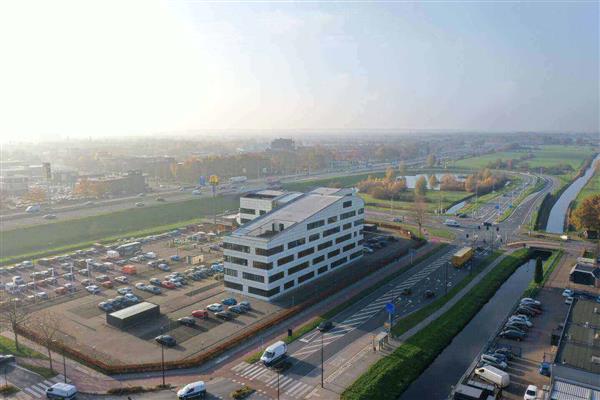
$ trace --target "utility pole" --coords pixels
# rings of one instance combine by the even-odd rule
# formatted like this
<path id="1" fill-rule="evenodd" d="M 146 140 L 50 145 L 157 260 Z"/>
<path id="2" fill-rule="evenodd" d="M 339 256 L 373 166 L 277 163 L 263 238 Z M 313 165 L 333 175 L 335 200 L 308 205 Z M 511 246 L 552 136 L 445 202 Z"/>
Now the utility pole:
<path id="1" fill-rule="evenodd" d="M 165 370 L 164 351 L 164 346 L 161 342 L 161 359 L 162 377 L 162 385 L 163 387 L 166 386 L 165 381 Z"/>
<path id="2" fill-rule="evenodd" d="M 323 389 L 324 385 L 324 355 L 323 336 L 323 331 L 321 331 L 321 386 Z"/>

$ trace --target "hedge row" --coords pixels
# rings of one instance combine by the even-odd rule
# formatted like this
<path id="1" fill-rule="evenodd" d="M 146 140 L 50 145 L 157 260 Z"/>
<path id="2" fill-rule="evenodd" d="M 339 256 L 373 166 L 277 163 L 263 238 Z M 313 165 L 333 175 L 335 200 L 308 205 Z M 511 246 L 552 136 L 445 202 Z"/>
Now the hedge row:
<path id="1" fill-rule="evenodd" d="M 341 399 L 346 400 L 365 399 L 390 400 L 398 398 L 408 387 L 424 371 L 489 300 L 509 276 L 530 257 L 529 249 L 521 249 L 506 257 L 460 300 L 443 315 L 431 323 L 418 333 L 410 338 L 390 355 L 378 361 L 364 374 L 342 393 Z"/>

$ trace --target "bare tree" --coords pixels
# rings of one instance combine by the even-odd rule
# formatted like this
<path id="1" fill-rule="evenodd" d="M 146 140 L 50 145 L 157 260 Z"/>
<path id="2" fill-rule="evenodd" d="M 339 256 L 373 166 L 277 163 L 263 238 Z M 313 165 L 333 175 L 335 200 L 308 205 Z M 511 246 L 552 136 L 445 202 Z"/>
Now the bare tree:
<path id="1" fill-rule="evenodd" d="M 49 359 L 50 370 L 53 370 L 53 365 L 52 361 L 51 348 L 52 344 L 56 337 L 60 326 L 59 317 L 53 312 L 49 311 L 45 311 L 38 314 L 33 318 L 32 326 L 36 331 L 42 340 L 42 344 L 46 346 Z"/>
<path id="2" fill-rule="evenodd" d="M 30 315 L 20 302 L 12 298 L 4 292 L 0 298 L 0 323 L 13 332 L 14 336 L 16 350 L 19 351 L 18 332 L 19 328 L 28 320 Z"/>
<path id="3" fill-rule="evenodd" d="M 427 213 L 427 207 L 425 202 L 422 196 L 417 196 L 415 195 L 414 199 L 413 208 L 415 219 L 419 229 L 419 238 L 422 238 L 422 227 L 425 221 L 426 211 Z"/>

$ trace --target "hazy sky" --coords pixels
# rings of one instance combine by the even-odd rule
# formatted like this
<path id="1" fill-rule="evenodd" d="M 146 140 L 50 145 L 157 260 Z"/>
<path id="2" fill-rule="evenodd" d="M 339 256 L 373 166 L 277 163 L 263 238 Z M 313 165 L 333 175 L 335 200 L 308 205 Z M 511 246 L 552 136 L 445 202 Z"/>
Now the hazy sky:
<path id="1" fill-rule="evenodd" d="M 423 129 L 591 131 L 599 130 L 599 7 L 597 2 L 533 3 L 499 2 L 365 3 L 300 3 L 248 2 L 230 3 L 131 1 L 31 1 L 8 0 L 0 4 L 0 133 L 6 138 L 110 135 L 193 129 Z"/>

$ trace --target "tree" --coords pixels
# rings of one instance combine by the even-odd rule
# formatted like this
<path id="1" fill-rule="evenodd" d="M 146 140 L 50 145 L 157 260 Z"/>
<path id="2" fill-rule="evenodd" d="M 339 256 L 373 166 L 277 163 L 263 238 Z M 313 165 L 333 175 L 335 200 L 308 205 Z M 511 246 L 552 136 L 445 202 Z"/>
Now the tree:
<path id="1" fill-rule="evenodd" d="M 543 280 L 543 263 L 541 257 L 537 257 L 536 261 L 535 274 L 534 279 L 537 284 L 541 284 Z"/>
<path id="2" fill-rule="evenodd" d="M 426 162 L 428 167 L 432 167 L 436 165 L 437 164 L 437 160 L 435 155 L 433 154 L 429 154 Z"/>
<path id="3" fill-rule="evenodd" d="M 428 181 L 429 185 L 429 188 L 433 190 L 439 183 L 439 182 L 436 175 L 434 174 L 433 174 L 429 177 Z"/>
<path id="4" fill-rule="evenodd" d="M 426 204 L 422 196 L 415 196 L 413 204 L 413 208 L 415 219 L 419 229 L 419 238 L 423 237 L 422 236 L 422 227 L 425 221 L 425 219 L 427 208 Z"/>
<path id="5" fill-rule="evenodd" d="M 19 328 L 28 320 L 30 315 L 19 302 L 7 295 L 6 292 L 2 292 L 0 307 L 0 323 L 4 325 L 13 332 L 14 336 L 16 350 L 19 351 L 18 332 Z"/>
<path id="6" fill-rule="evenodd" d="M 24 200 L 35 203 L 42 203 L 46 201 L 46 196 L 47 194 L 45 190 L 40 187 L 34 187 L 28 190 L 28 191 L 23 197 Z"/>
<path id="7" fill-rule="evenodd" d="M 595 194 L 585 198 L 577 207 L 572 215 L 572 219 L 577 229 L 581 230 L 585 229 L 596 232 L 597 236 L 597 245 L 596 256 L 600 256 L 600 194 Z"/>
<path id="8" fill-rule="evenodd" d="M 400 161 L 398 168 L 398 175 L 401 176 L 405 176 L 406 174 L 406 166 L 404 161 Z"/>
<path id="9" fill-rule="evenodd" d="M 421 197 L 424 196 L 427 190 L 427 181 L 425 177 L 424 176 L 420 176 L 417 180 L 415 184 L 415 196 Z"/>
<path id="10" fill-rule="evenodd" d="M 32 322 L 31 327 L 38 333 L 43 345 L 47 348 L 50 370 L 53 370 L 53 363 L 51 351 L 51 347 L 60 327 L 60 319 L 58 315 L 50 311 L 46 311 L 36 315 Z"/>

